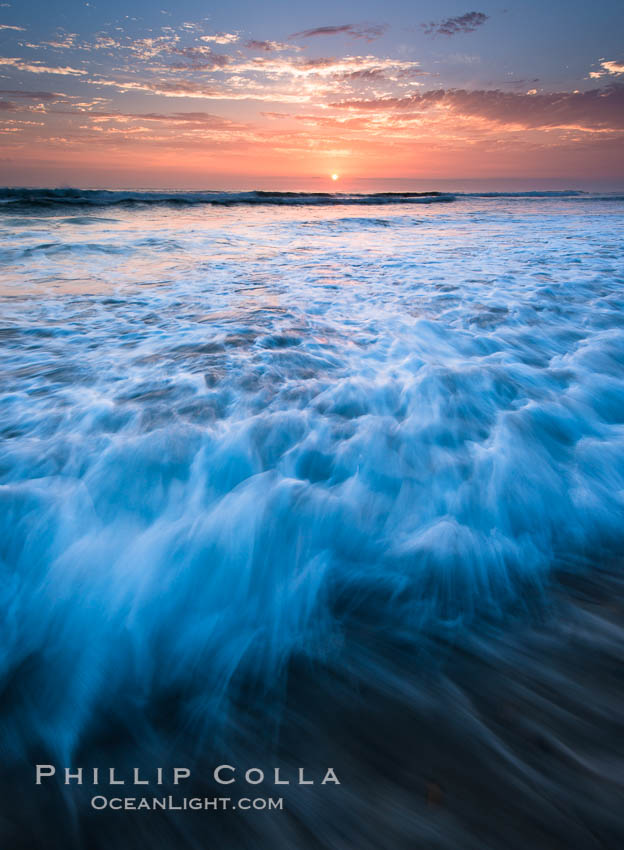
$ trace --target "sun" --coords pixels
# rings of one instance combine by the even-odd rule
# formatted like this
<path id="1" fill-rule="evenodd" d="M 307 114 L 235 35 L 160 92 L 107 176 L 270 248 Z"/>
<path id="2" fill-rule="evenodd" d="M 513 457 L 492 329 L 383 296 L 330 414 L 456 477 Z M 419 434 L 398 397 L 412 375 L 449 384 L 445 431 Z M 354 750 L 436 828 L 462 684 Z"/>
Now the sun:
<path id="1" fill-rule="evenodd" d="M 332 173 L 331 176 L 332 181 L 336 181 L 339 179 L 339 175 L 336 173 Z"/>

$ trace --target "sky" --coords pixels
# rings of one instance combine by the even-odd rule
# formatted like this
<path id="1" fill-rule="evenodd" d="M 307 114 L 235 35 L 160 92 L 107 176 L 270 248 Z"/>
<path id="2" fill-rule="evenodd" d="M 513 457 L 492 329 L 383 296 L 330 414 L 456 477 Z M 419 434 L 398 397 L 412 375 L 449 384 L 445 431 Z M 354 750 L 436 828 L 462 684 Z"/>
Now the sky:
<path id="1" fill-rule="evenodd" d="M 3 185 L 174 188 L 324 188 L 333 184 L 344 188 L 367 181 L 394 181 L 397 186 L 463 180 L 508 180 L 623 183 L 624 172 L 624 4 L 618 0 L 503 0 L 489 3 L 478 0 L 317 0 L 312 4 L 287 0 L 233 0 L 219 5 L 198 0 L 53 0 L 0 0 L 0 181 Z"/>

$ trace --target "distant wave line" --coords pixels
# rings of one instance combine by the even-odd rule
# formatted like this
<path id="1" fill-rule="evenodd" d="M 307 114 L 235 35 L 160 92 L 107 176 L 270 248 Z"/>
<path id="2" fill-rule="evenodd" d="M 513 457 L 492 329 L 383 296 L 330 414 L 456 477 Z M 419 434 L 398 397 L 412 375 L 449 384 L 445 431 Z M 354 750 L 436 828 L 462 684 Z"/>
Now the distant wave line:
<path id="1" fill-rule="evenodd" d="M 311 192 L 250 191 L 246 192 L 218 192 L 214 191 L 196 192 L 121 191 L 97 190 L 2 188 L 0 192 L 0 205 L 9 206 L 108 206 L 144 204 L 199 205 L 233 206 L 238 205 L 357 205 L 399 203 L 421 203 L 452 202 L 456 198 L 452 194 L 437 192 L 397 192 L 362 194 Z"/>
<path id="2" fill-rule="evenodd" d="M 327 206 L 449 203 L 468 198 L 493 199 L 544 199 L 579 198 L 587 200 L 624 200 L 624 195 L 613 193 L 592 194 L 578 190 L 510 192 L 473 192 L 469 193 L 432 191 L 420 192 L 394 192 L 348 193 L 276 191 L 259 190 L 240 192 L 210 191 L 163 191 L 87 190 L 72 188 L 7 188 L 0 188 L 0 207 L 32 206 L 41 207 L 70 206 L 97 206 L 142 205 L 149 204 L 234 206 L 239 205 Z"/>

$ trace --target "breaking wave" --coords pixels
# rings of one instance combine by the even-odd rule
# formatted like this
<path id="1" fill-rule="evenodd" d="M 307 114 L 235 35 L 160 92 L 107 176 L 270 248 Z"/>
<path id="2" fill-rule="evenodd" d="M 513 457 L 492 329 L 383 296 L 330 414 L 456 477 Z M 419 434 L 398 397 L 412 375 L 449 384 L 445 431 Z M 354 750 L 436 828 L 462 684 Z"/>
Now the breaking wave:
<path id="1" fill-rule="evenodd" d="M 40 206 L 45 207 L 81 205 L 87 206 L 148 205 L 203 205 L 226 206 L 248 205 L 313 206 L 349 205 L 406 204 L 449 202 L 455 200 L 454 195 L 438 192 L 388 192 L 364 194 L 262 191 L 234 192 L 203 192 L 115 191 L 101 190 L 0 188 L 0 204 L 15 206 Z"/>
<path id="2" fill-rule="evenodd" d="M 495 199 L 588 199 L 604 201 L 622 200 L 622 196 L 616 193 L 593 194 L 577 190 L 554 191 L 453 193 L 435 191 L 419 192 L 377 192 L 365 193 L 264 191 L 260 190 L 241 192 L 203 191 L 194 192 L 176 191 L 118 191 L 63 188 L 51 189 L 1 188 L 0 193 L 0 205 L 11 207 L 52 207 L 75 206 L 107 207 L 114 206 L 153 205 L 191 206 L 195 205 L 236 206 L 240 205 L 319 206 L 382 205 L 449 203 L 468 198 Z"/>

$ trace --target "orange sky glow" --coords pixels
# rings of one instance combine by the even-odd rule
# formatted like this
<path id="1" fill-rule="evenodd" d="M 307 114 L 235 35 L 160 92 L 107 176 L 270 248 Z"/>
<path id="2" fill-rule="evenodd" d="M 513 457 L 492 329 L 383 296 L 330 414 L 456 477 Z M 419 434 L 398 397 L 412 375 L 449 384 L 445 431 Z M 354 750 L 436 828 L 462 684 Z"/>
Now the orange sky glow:
<path id="1" fill-rule="evenodd" d="M 513 72 L 499 41 L 514 34 L 513 13 L 473 12 L 410 28 L 380 24 L 349 24 L 298 31 L 263 40 L 234 27 L 218 29 L 208 21 L 175 23 L 170 12 L 162 11 L 161 27 L 148 26 L 142 18 L 84 19 L 82 27 L 38 25 L 8 8 L 3 18 L 0 66 L 0 181 L 6 184 L 222 188 L 272 184 L 314 188 L 339 175 L 341 190 L 362 179 L 438 180 L 515 178 L 536 179 L 579 177 L 588 180 L 623 176 L 624 65 L 619 58 L 601 58 L 597 48 L 589 47 L 572 71 L 554 51 L 542 78 Z M 540 58 L 526 55 L 533 74 Z"/>

